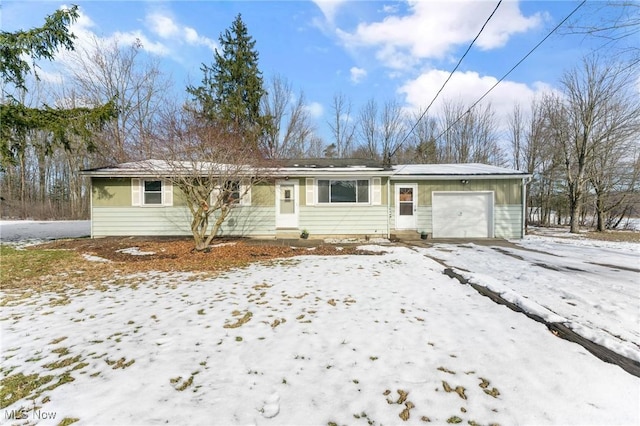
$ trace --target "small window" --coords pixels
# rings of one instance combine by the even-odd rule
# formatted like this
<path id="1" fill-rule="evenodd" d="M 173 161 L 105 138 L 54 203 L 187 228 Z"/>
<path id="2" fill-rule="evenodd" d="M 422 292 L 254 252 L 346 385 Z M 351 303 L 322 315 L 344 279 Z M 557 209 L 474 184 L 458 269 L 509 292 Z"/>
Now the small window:
<path id="1" fill-rule="evenodd" d="M 241 194 L 241 186 L 239 181 L 228 181 L 224 183 L 223 192 L 223 198 L 225 203 L 232 204 L 236 204 L 240 202 Z"/>
<path id="2" fill-rule="evenodd" d="M 318 194 L 318 203 L 369 203 L 369 180 L 317 180 Z"/>
<path id="3" fill-rule="evenodd" d="M 144 205 L 162 205 L 162 181 L 156 180 L 154 181 L 144 181 Z"/>

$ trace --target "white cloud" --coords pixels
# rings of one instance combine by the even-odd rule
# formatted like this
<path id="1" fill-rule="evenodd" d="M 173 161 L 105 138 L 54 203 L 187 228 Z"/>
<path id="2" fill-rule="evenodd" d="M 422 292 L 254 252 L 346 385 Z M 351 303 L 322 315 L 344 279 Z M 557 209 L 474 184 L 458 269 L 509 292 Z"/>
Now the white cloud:
<path id="1" fill-rule="evenodd" d="M 331 23 L 333 22 L 336 14 L 341 5 L 347 1 L 345 0 L 312 0 L 316 5 L 322 12 L 326 20 Z"/>
<path id="2" fill-rule="evenodd" d="M 385 13 L 396 13 L 398 10 L 398 6 L 397 4 L 391 5 L 385 5 L 387 4 L 383 5 L 382 10 Z"/>
<path id="3" fill-rule="evenodd" d="M 64 75 L 59 72 L 46 70 L 39 67 L 36 71 L 38 77 L 41 81 L 51 83 L 55 85 L 61 85 L 64 81 Z"/>
<path id="4" fill-rule="evenodd" d="M 152 13 L 146 16 L 146 21 L 152 32 L 165 39 L 176 37 L 180 31 L 178 25 L 168 16 L 163 15 L 159 13 Z"/>
<path id="5" fill-rule="evenodd" d="M 104 40 L 117 40 L 118 44 L 123 46 L 139 44 L 142 49 L 156 55 L 162 56 L 166 56 L 171 53 L 171 49 L 166 45 L 160 42 L 155 42 L 151 40 L 139 30 L 128 32 L 116 32 L 111 36 Z"/>
<path id="6" fill-rule="evenodd" d="M 207 47 L 212 51 L 214 51 L 218 48 L 218 44 L 213 40 L 203 36 L 199 35 L 196 30 L 190 27 L 184 27 L 183 30 L 185 40 L 188 44 L 193 45 L 199 45 Z"/>
<path id="7" fill-rule="evenodd" d="M 159 11 L 147 15 L 145 21 L 148 27 L 152 33 L 164 39 L 173 46 L 177 46 L 173 50 L 178 49 L 180 45 L 185 44 L 196 46 L 204 46 L 215 52 L 218 44 L 213 40 L 199 34 L 194 28 L 187 26 L 183 26 L 167 13 Z"/>
<path id="8" fill-rule="evenodd" d="M 367 71 L 364 69 L 356 67 L 353 67 L 350 69 L 351 81 L 356 84 L 362 81 L 367 75 Z"/>
<path id="9" fill-rule="evenodd" d="M 171 54 L 171 49 L 165 44 L 159 41 L 154 41 L 143 32 L 139 30 L 124 32 L 115 32 L 108 36 L 103 37 L 97 36 L 94 31 L 95 23 L 80 8 L 78 20 L 70 26 L 70 30 L 76 37 L 74 44 L 75 49 L 79 51 L 90 51 L 95 48 L 95 39 L 101 43 L 108 44 L 115 42 L 123 46 L 136 44 L 140 44 L 144 50 L 156 55 L 165 56 Z M 62 62 L 68 56 L 69 52 L 61 51 L 58 55 Z"/>
<path id="10" fill-rule="evenodd" d="M 469 43 L 476 35 L 494 7 L 494 3 L 483 1 L 463 1 L 439 2 L 414 0 L 409 2 L 410 14 L 405 16 L 391 15 L 378 22 L 359 24 L 354 32 L 350 33 L 342 30 L 337 30 L 338 35 L 347 48 L 371 47 L 377 50 L 376 57 L 387 66 L 396 69 L 407 68 L 422 59 L 442 59 L 456 46 Z M 517 2 L 508 1 L 502 4 L 477 41 L 477 46 L 486 50 L 497 48 L 505 45 L 511 35 L 534 28 L 541 23 L 543 17 L 539 14 L 528 17 L 522 15 Z"/>
<path id="11" fill-rule="evenodd" d="M 311 102 L 305 106 L 306 109 L 312 118 L 321 118 L 324 113 L 324 109 L 322 105 L 320 103 L 316 102 Z"/>
<path id="12" fill-rule="evenodd" d="M 437 115 L 441 110 L 444 101 L 455 102 L 461 102 L 466 106 L 470 106 L 475 102 L 499 80 L 492 76 L 481 76 L 475 72 L 456 72 L 429 111 L 429 115 Z M 503 118 L 511 114 L 514 105 L 518 103 L 526 109 L 535 97 L 553 89 L 544 83 L 535 83 L 531 86 L 511 81 L 503 81 L 494 88 L 483 100 L 483 104 L 490 103 L 498 116 Z M 428 105 L 449 75 L 448 71 L 432 70 L 422 74 L 416 79 L 409 81 L 400 88 L 399 92 L 405 95 L 406 102 L 412 107 L 421 111 Z"/>

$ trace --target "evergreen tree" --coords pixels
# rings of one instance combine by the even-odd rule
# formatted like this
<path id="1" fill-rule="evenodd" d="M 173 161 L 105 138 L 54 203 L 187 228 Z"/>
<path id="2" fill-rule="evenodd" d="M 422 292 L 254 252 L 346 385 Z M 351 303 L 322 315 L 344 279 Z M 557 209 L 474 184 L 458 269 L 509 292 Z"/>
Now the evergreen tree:
<path id="1" fill-rule="evenodd" d="M 258 53 L 255 49 L 255 41 L 248 33 L 247 28 L 239 13 L 233 22 L 230 28 L 220 35 L 219 40 L 221 51 L 216 51 L 214 55 L 214 62 L 210 67 L 203 63 L 201 69 L 204 75 L 200 87 L 187 86 L 187 92 L 192 95 L 196 110 L 201 118 L 205 118 L 229 131 L 243 135 L 243 140 L 252 144 L 257 144 L 257 138 L 263 132 L 265 121 L 260 114 L 260 101 L 266 92 L 263 86 L 263 78 L 258 66 Z"/>
<path id="2" fill-rule="evenodd" d="M 37 74 L 34 69 L 40 59 L 53 60 L 56 52 L 61 48 L 73 50 L 74 35 L 69 31 L 69 26 L 79 17 L 77 5 L 70 8 L 59 10 L 46 18 L 43 26 L 26 30 L 20 30 L 13 32 L 0 31 L 0 76 L 4 84 L 2 90 L 2 100 L 0 104 L 0 171 L 5 173 L 13 167 L 17 167 L 20 175 L 20 187 L 19 196 L 22 216 L 26 218 L 27 178 L 27 170 L 26 161 L 32 139 L 28 136 L 36 131 L 46 134 L 45 145 L 41 151 L 46 154 L 52 153 L 53 145 L 62 146 L 65 151 L 73 151 L 71 140 L 80 140 L 90 152 L 95 149 L 93 134 L 116 116 L 118 112 L 112 100 L 103 105 L 97 105 L 92 108 L 51 108 L 45 104 L 39 108 L 30 108 L 8 92 L 8 88 L 13 88 L 17 92 L 23 94 L 28 92 L 26 77 L 32 73 L 37 80 Z"/>
<path id="3" fill-rule="evenodd" d="M 31 130 L 43 130 L 51 133 L 54 141 L 69 149 L 68 138 L 73 135 L 82 137 L 90 151 L 95 148 L 90 134 L 108 121 L 117 116 L 117 111 L 113 100 L 93 108 L 51 108 L 45 105 L 41 108 L 28 108 L 8 93 L 0 106 L 0 164 L 12 163 L 16 156 L 23 155 L 25 133 Z M 73 51 L 73 41 L 76 36 L 69 32 L 69 25 L 78 18 L 77 5 L 70 8 L 59 10 L 46 17 L 44 26 L 40 27 L 12 32 L 0 31 L 0 75 L 4 81 L 11 84 L 20 91 L 29 91 L 25 85 L 27 75 L 31 73 L 37 78 L 36 74 L 24 57 L 31 58 L 34 67 L 37 59 L 53 60 L 56 51 L 61 48 Z"/>
<path id="4" fill-rule="evenodd" d="M 40 59 L 52 60 L 57 50 L 61 47 L 69 50 L 73 50 L 73 40 L 75 36 L 69 32 L 69 25 L 77 20 L 78 16 L 77 5 L 70 8 L 58 10 L 46 18 L 45 24 L 41 27 L 13 32 L 0 31 L 0 75 L 6 82 L 13 83 L 17 89 L 27 90 L 25 86 L 25 77 L 33 70 L 24 57 L 29 57 L 33 61 Z"/>

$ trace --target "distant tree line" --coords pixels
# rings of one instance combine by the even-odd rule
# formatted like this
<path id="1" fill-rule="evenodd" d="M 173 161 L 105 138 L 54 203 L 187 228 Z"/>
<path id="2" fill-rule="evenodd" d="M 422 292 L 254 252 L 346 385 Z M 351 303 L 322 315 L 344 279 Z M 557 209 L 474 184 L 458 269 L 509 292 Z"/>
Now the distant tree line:
<path id="1" fill-rule="evenodd" d="M 371 99 L 356 111 L 345 94 L 335 93 L 326 119 L 330 137 L 323 139 L 314 123 L 303 91 L 297 91 L 283 74 L 263 79 L 255 44 L 239 14 L 219 38 L 220 49 L 214 53 L 212 64 L 202 64 L 202 82 L 186 87 L 184 103 L 175 100 L 173 83 L 160 71 L 160 64 L 144 54 L 140 41 L 129 45 L 95 39 L 74 50 L 74 38 L 67 28 L 78 17 L 76 7 L 51 14 L 41 28 L 2 34 L 2 71 L 0 184 L 3 218 L 87 218 L 89 203 L 88 183 L 78 173 L 80 169 L 154 158 L 172 160 L 197 158 L 208 160 L 224 151 L 226 161 L 257 165 L 274 164 L 283 159 L 327 157 L 373 159 L 386 166 L 396 163 L 453 163 L 476 162 L 516 168 L 533 174 L 529 189 L 530 223 L 567 223 L 575 233 L 581 225 L 592 223 L 599 231 L 621 225 L 625 217 L 638 216 L 638 196 L 640 165 L 640 113 L 637 88 L 638 66 L 606 57 L 589 56 L 579 65 L 566 71 L 556 92 L 547 93 L 529 104 L 516 106 L 505 128 L 489 102 L 473 108 L 456 99 L 445 99 L 439 113 L 422 116 L 419 111 L 411 113 L 396 99 Z M 202 227 L 231 198 L 218 181 L 192 201 L 203 208 L 192 213 L 203 221 L 193 225 Z M 38 78 L 35 60 L 52 59 L 57 49 L 68 49 L 64 82 L 48 83 Z M 219 203 L 210 203 L 210 193 L 219 195 Z M 207 234 L 200 236 L 204 248 Z"/>

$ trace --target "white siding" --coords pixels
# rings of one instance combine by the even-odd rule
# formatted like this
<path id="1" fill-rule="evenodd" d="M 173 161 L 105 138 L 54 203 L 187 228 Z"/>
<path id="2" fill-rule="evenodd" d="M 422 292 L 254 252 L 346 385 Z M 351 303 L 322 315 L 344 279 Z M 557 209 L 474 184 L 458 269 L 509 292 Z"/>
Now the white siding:
<path id="1" fill-rule="evenodd" d="M 112 236 L 160 236 L 191 235 L 190 225 L 191 219 L 190 213 L 186 207 L 93 207 L 92 212 L 93 237 Z M 222 235 L 235 236 L 254 236 L 274 235 L 275 216 L 273 207 L 237 207 L 227 218 L 221 229 Z"/>
<path id="2" fill-rule="evenodd" d="M 416 231 L 420 232 L 424 231 L 431 234 L 432 232 L 432 210 L 430 206 L 418 206 L 416 212 L 416 220 L 417 226 Z M 389 220 L 390 224 L 390 227 L 393 231 L 395 228 L 395 214 L 393 210 L 396 207 L 392 207 L 390 218 Z"/>
<path id="3" fill-rule="evenodd" d="M 317 205 L 312 207 L 301 206 L 300 211 L 300 221 L 299 228 L 306 229 L 313 235 L 355 235 L 386 236 L 387 228 L 387 206 L 338 206 L 334 205 L 328 206 L 323 206 Z"/>
<path id="4" fill-rule="evenodd" d="M 494 234 L 495 238 L 512 239 L 521 239 L 522 215 L 522 209 L 520 205 L 494 205 Z M 424 231 L 433 236 L 432 221 L 432 208 L 428 206 L 419 206 L 417 211 L 418 229 L 416 229 L 420 232 Z M 391 215 L 390 229 L 395 229 L 394 218 L 395 215 Z"/>
<path id="5" fill-rule="evenodd" d="M 495 225 L 494 230 L 496 238 L 513 239 L 518 239 L 522 238 L 522 205 L 496 205 L 494 209 Z"/>

